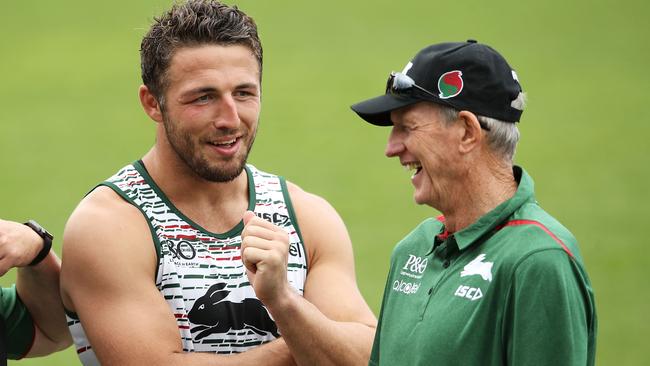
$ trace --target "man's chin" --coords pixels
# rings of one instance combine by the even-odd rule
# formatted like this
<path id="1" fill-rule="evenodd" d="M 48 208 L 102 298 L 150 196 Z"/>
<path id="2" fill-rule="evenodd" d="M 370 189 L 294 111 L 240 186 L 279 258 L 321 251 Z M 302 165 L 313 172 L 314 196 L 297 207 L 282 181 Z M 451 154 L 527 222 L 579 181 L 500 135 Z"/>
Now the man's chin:
<path id="1" fill-rule="evenodd" d="M 195 173 L 204 179 L 210 182 L 217 183 L 227 183 L 232 181 L 241 175 L 243 171 L 245 166 L 245 162 L 243 162 L 235 167 L 205 167 L 197 169 L 194 169 Z"/>
<path id="2" fill-rule="evenodd" d="M 414 191 L 413 198 L 414 202 L 418 205 L 426 205 L 431 206 L 431 203 L 424 197 L 416 191 L 415 193 Z"/>

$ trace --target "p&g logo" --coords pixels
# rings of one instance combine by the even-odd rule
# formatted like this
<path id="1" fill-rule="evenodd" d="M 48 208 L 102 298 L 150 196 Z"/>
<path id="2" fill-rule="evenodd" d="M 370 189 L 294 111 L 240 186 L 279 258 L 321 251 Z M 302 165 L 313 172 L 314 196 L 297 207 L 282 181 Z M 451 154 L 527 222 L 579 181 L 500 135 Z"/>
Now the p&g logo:
<path id="1" fill-rule="evenodd" d="M 413 255 L 409 255 L 409 257 L 404 266 L 401 270 L 407 270 L 414 273 L 423 274 L 427 266 L 428 262 L 428 258 L 424 258 Z"/>

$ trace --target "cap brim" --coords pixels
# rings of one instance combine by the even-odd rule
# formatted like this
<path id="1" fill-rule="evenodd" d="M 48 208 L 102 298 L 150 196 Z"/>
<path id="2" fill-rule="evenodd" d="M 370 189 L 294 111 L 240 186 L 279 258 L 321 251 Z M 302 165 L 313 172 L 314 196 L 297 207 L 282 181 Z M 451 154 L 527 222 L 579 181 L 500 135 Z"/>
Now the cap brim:
<path id="1" fill-rule="evenodd" d="M 393 125 L 390 116 L 391 111 L 403 107 L 419 102 L 421 100 L 413 97 L 389 94 L 385 94 L 380 96 L 360 102 L 351 106 L 351 109 L 359 115 L 363 119 L 369 123 L 379 126 L 389 126 Z"/>

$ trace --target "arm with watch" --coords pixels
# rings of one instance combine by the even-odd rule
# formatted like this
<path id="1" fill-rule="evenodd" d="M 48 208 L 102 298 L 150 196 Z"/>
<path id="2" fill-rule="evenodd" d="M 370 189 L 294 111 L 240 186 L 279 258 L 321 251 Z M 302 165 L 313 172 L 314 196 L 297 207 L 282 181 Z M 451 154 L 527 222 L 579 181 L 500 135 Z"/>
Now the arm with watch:
<path id="1" fill-rule="evenodd" d="M 35 357 L 46 355 L 68 347 L 72 342 L 67 326 L 59 290 L 60 260 L 51 248 L 53 236 L 32 219 L 24 224 L 0 219 L 0 277 L 12 268 L 17 267 L 17 276 L 15 289 L 2 289 L 2 316 L 9 316 L 15 320 L 20 313 L 20 324 L 6 324 L 10 358 Z M 13 344 L 18 338 L 23 342 L 19 345 Z M 28 326 L 29 321 L 33 321 L 33 326 Z M 14 353 L 10 348 L 14 346 Z M 29 313 L 25 314 L 23 308 Z"/>

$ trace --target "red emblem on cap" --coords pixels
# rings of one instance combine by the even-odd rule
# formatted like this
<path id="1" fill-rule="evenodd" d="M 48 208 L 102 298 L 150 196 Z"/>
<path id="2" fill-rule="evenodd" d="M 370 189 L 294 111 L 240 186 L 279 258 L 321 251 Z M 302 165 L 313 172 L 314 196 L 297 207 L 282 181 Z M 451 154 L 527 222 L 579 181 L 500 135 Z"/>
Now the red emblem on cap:
<path id="1" fill-rule="evenodd" d="M 454 97 L 461 93 L 464 85 L 462 77 L 462 72 L 458 70 L 455 70 L 444 73 L 438 80 L 439 98 L 446 99 Z"/>

